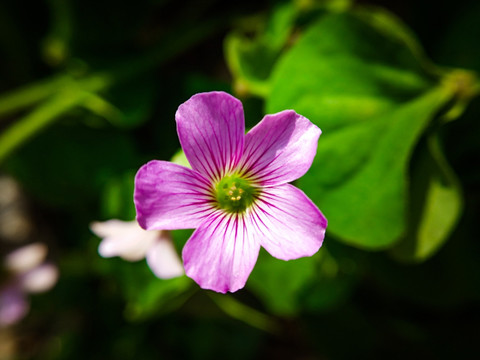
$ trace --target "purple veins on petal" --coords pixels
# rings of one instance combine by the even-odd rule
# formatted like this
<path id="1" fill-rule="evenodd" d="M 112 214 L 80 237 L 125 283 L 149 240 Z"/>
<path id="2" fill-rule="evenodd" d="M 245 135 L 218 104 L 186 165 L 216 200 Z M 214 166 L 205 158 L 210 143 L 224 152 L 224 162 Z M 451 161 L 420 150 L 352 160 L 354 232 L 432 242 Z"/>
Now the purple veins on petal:
<path id="1" fill-rule="evenodd" d="M 202 288 L 224 293 L 228 291 L 233 292 L 243 287 L 257 260 L 260 244 L 252 238 L 250 233 L 246 227 L 242 216 L 237 214 L 227 215 L 218 210 L 214 215 L 208 218 L 193 234 L 183 249 L 183 257 L 186 274 L 197 282 Z"/>
<path id="2" fill-rule="evenodd" d="M 311 165 L 317 149 L 317 145 L 321 130 L 307 119 L 291 110 L 287 110 L 276 114 L 265 116 L 263 120 L 248 132 L 245 137 L 245 148 L 241 168 L 256 179 L 264 186 L 272 186 L 286 183 L 295 180 L 304 175 Z"/>
<path id="3" fill-rule="evenodd" d="M 179 107 L 176 114 L 177 130 L 183 150 L 193 169 L 210 179 L 219 179 L 227 170 L 236 166 L 243 152 L 244 132 L 244 122 L 243 107 L 240 101 L 230 95 L 223 92 L 210 92 L 195 95 Z"/>
<path id="4" fill-rule="evenodd" d="M 147 230 L 165 230 L 195 228 L 202 222 L 204 216 L 211 212 L 211 195 L 208 191 L 207 182 L 201 175 L 190 169 L 169 162 L 153 160 L 141 167 L 136 176 L 134 198 L 137 214 L 137 219 L 141 227 Z"/>
<path id="5" fill-rule="evenodd" d="M 318 251 L 322 244 L 327 224 L 327 220 L 313 202 L 299 189 L 289 184 L 285 184 L 280 186 L 264 189 L 261 197 L 256 205 L 255 211 L 252 211 L 252 219 L 257 231 L 262 236 L 258 239 L 263 247 L 274 257 L 284 260 L 289 260 L 312 255 Z"/>

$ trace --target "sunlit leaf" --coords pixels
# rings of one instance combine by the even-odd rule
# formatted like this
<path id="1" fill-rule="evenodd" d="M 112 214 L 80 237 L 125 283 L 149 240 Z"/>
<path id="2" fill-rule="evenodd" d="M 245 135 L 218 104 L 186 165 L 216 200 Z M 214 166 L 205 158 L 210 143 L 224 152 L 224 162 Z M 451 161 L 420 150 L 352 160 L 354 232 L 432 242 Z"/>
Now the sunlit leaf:
<path id="1" fill-rule="evenodd" d="M 347 243 L 365 248 L 384 248 L 390 246 L 405 232 L 406 222 L 407 169 L 412 150 L 427 125 L 452 96 L 453 90 L 448 86 L 435 86 L 435 79 L 425 71 L 417 56 L 398 34 L 398 26 L 394 32 L 395 36 L 380 32 L 360 15 L 352 13 L 326 15 L 307 31 L 293 48 L 282 57 L 272 75 L 272 91 L 266 102 L 267 114 L 290 108 L 307 117 L 324 131 L 319 143 L 318 153 L 310 170 L 297 184 L 313 199 L 329 219 L 329 231 Z"/>
<path id="2" fill-rule="evenodd" d="M 438 144 L 438 138 L 434 135 L 430 135 L 422 145 L 421 152 L 414 164 L 412 177 L 409 224 L 408 232 L 405 239 L 392 250 L 395 257 L 403 261 L 416 262 L 425 260 L 436 252 L 448 238 L 460 216 L 463 203 L 459 184 L 452 170 L 449 166 Z"/>
<path id="3" fill-rule="evenodd" d="M 448 98 L 448 94 L 441 87 L 384 115 L 379 116 L 367 122 L 344 128 L 330 134 L 326 133 L 320 143 L 311 171 L 297 182 L 322 209 L 329 220 L 329 230 L 346 242 L 360 247 L 377 248 L 387 247 L 400 237 L 405 230 L 406 213 L 407 179 L 408 163 L 413 146 L 430 120 Z"/>
<path id="4" fill-rule="evenodd" d="M 253 93 L 259 95 L 266 95 L 269 90 L 269 86 L 268 82 L 271 70 L 281 51 L 285 45 L 292 30 L 297 14 L 298 10 L 293 3 L 285 3 L 275 8 L 265 25 L 261 30 L 257 30 L 258 34 L 252 39 L 240 31 L 230 33 L 225 41 L 225 53 L 228 65 L 235 79 L 234 89 L 241 95 L 245 93 Z M 251 21 L 256 25 L 261 20 L 255 19 Z"/>
<path id="5" fill-rule="evenodd" d="M 295 46 L 285 54 L 276 66 L 272 75 L 272 91 L 267 100 L 266 113 L 277 112 L 289 107 L 294 109 L 315 122 L 319 123 L 325 132 L 354 123 L 368 120 L 373 116 L 387 111 L 397 105 L 409 100 L 427 90 L 433 84 L 433 79 L 427 76 L 415 57 L 407 47 L 379 33 L 371 26 L 355 15 L 346 13 L 326 15 L 308 29 Z"/>

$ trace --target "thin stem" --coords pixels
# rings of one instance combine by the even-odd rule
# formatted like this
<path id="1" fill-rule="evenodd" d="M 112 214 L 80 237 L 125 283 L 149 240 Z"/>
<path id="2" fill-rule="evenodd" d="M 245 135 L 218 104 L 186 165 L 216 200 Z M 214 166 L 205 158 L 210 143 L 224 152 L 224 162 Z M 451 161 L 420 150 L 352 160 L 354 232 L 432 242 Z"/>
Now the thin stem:
<path id="1" fill-rule="evenodd" d="M 38 82 L 34 84 L 30 84 L 5 94 L 0 97 L 0 117 L 13 113 L 21 109 L 34 104 L 53 94 L 61 87 L 68 83 L 71 79 L 64 75 L 56 75 L 52 77 Z"/>
<path id="2" fill-rule="evenodd" d="M 78 105 L 79 105 L 89 94 L 78 89 L 70 89 L 59 93 L 39 106 L 19 121 L 15 123 L 0 135 L 0 163 L 4 160 L 6 156 L 34 134 L 41 129 L 54 121 L 65 112 Z"/>
<path id="3" fill-rule="evenodd" d="M 208 293 L 211 299 L 216 303 L 218 307 L 228 315 L 249 325 L 256 328 L 273 334 L 277 334 L 280 328 L 279 324 L 273 319 L 267 315 L 260 312 L 238 301 L 229 295 L 223 295 L 211 293 Z"/>
<path id="4" fill-rule="evenodd" d="M 16 111 L 44 100 L 38 107 L 15 123 L 0 135 L 0 163 L 15 149 L 41 129 L 50 124 L 72 108 L 79 105 L 83 105 L 83 102 L 88 95 L 95 95 L 117 83 L 130 79 L 168 61 L 195 44 L 209 36 L 223 25 L 225 22 L 209 23 L 202 27 L 194 27 L 183 35 L 173 31 L 174 39 L 165 39 L 155 51 L 135 60 L 125 63 L 110 70 L 98 72 L 82 79 L 75 79 L 69 76 L 56 76 L 25 88 L 14 91 L 0 99 L 0 116 Z"/>

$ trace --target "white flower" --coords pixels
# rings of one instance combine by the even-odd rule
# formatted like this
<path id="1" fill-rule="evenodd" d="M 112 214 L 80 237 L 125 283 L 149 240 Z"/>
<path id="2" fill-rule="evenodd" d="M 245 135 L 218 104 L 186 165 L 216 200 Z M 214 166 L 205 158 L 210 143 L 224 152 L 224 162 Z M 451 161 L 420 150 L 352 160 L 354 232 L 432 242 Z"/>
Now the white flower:
<path id="1" fill-rule="evenodd" d="M 124 221 L 114 219 L 103 222 L 93 222 L 90 227 L 95 234 L 103 239 L 99 246 L 98 251 L 101 256 L 106 258 L 118 256 L 128 261 L 136 261 L 146 258 L 148 266 L 157 277 L 163 279 L 167 279 L 177 277 L 184 274 L 184 270 L 178 255 L 175 250 L 169 232 L 160 230 L 148 231 L 142 229 L 136 221 Z"/>
<path id="2" fill-rule="evenodd" d="M 46 256 L 48 251 L 46 244 L 36 242 L 19 248 L 15 250 L 6 256 L 5 261 L 5 266 L 9 271 L 18 273 L 25 272 L 31 270 L 42 263 Z"/>

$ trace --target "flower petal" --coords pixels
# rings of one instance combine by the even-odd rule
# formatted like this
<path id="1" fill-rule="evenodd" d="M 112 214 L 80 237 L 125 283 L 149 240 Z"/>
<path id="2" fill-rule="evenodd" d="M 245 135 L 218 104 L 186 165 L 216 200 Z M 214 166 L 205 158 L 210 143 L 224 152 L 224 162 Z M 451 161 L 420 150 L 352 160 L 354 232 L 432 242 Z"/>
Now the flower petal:
<path id="1" fill-rule="evenodd" d="M 26 292 L 35 293 L 39 293 L 47 291 L 51 289 L 55 285 L 57 281 L 59 276 L 59 272 L 57 267 L 53 264 L 45 263 L 26 273 L 19 277 L 19 284 L 22 290 Z"/>
<path id="2" fill-rule="evenodd" d="M 243 109 L 241 102 L 229 94 L 222 92 L 209 92 L 194 95 L 179 107 L 176 113 L 177 129 L 180 142 L 187 158 L 194 170 L 211 179 L 218 179 L 227 171 L 235 166 L 240 159 L 243 149 L 244 133 L 245 129 Z"/>
<path id="3" fill-rule="evenodd" d="M 327 220 L 311 200 L 299 189 L 289 184 L 285 184 L 272 188 L 265 188 L 248 219 L 255 232 L 255 237 L 260 243 L 272 256 L 284 260 L 289 260 L 312 255 L 318 251 L 322 244 L 327 224 Z"/>
<path id="4" fill-rule="evenodd" d="M 317 145 L 321 130 L 306 118 L 291 110 L 286 110 L 275 114 L 265 116 L 262 121 L 247 133 L 245 139 L 245 149 L 240 168 L 257 180 L 264 186 L 271 186 L 285 183 L 295 180 L 304 175 L 311 165 L 317 149 Z"/>
<path id="5" fill-rule="evenodd" d="M 97 250 L 101 256 L 106 258 L 119 256 L 128 261 L 137 261 L 144 258 L 147 252 L 153 245 L 158 235 L 158 231 L 147 231 L 141 228 L 136 221 L 129 221 L 127 222 L 114 219 L 104 222 L 95 222 L 91 224 L 90 228 L 96 235 L 103 238 Z"/>
<path id="6" fill-rule="evenodd" d="M 166 231 L 160 231 L 154 244 L 147 253 L 146 258 L 148 265 L 154 274 L 159 278 L 164 279 L 168 279 L 180 276 L 184 274 L 184 270 L 179 257 L 174 247 L 170 237 Z"/>
<path id="7" fill-rule="evenodd" d="M 186 244 L 183 250 L 183 257 L 186 274 L 197 282 L 202 288 L 224 293 L 228 291 L 233 292 L 243 288 L 256 262 L 260 247 L 258 242 L 254 241 L 242 218 L 236 215 L 224 213 L 218 210 L 207 219 L 193 234 Z"/>
<path id="8" fill-rule="evenodd" d="M 141 167 L 136 176 L 134 198 L 137 215 L 137 220 L 141 227 L 147 230 L 165 230 L 194 228 L 198 227 L 205 217 L 212 211 L 210 189 L 210 183 L 198 173 L 185 167 L 168 162 L 153 160 Z"/>
<path id="9" fill-rule="evenodd" d="M 6 256 L 5 261 L 5 266 L 9 271 L 20 273 L 28 271 L 32 269 L 41 264 L 46 257 L 48 250 L 47 246 L 45 244 L 37 242 L 19 248 L 15 250 Z"/>
<path id="10" fill-rule="evenodd" d="M 25 317 L 29 310 L 29 303 L 27 299 L 25 294 L 17 287 L 14 285 L 2 289 L 0 292 L 0 327 L 13 325 Z"/>

